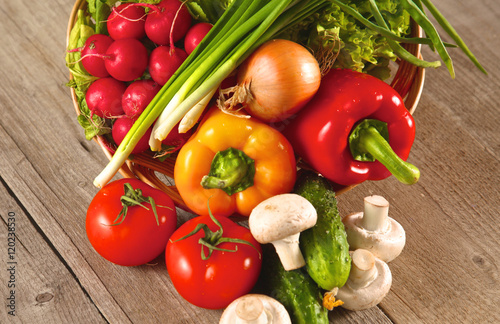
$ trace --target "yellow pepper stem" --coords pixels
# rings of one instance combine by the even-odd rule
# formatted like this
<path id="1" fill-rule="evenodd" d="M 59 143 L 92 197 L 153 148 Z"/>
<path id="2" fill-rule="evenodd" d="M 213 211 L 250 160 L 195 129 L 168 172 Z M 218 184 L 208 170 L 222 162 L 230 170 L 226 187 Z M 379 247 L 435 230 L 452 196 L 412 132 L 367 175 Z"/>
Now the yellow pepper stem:
<path id="1" fill-rule="evenodd" d="M 221 189 L 229 195 L 242 191 L 253 185 L 253 183 L 255 172 L 255 161 L 247 155 L 241 150 L 229 147 L 227 150 L 217 152 L 212 161 L 210 173 L 202 178 L 201 185 L 206 189 Z"/>

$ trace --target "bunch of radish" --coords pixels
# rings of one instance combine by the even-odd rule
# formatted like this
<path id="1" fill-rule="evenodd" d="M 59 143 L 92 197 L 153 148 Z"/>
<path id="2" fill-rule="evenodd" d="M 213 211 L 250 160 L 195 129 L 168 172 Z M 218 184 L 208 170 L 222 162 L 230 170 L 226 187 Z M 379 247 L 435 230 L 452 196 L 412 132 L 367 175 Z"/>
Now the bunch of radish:
<path id="1" fill-rule="evenodd" d="M 156 5 L 140 3 L 123 3 L 113 8 L 106 22 L 108 34 L 94 34 L 87 39 L 81 51 L 81 62 L 88 73 L 99 78 L 88 87 L 85 99 L 91 113 L 112 121 L 112 137 L 118 146 L 140 114 L 208 32 L 213 25 L 194 21 L 186 7 L 178 0 L 163 0 Z M 163 143 L 168 146 L 178 146 L 187 136 L 173 132 Z M 149 148 L 149 138 L 151 131 L 148 131 L 132 153 L 141 153 Z"/>

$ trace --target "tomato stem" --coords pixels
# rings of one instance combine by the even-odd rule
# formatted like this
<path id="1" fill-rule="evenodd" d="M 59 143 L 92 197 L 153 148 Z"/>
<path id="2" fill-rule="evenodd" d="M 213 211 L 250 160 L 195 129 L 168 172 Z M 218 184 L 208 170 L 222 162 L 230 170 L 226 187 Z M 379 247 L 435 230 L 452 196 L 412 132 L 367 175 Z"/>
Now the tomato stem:
<path id="1" fill-rule="evenodd" d="M 205 235 L 198 240 L 198 243 L 202 246 L 201 251 L 201 256 L 202 260 L 206 260 L 210 258 L 214 250 L 226 252 L 235 252 L 238 250 L 236 245 L 234 249 L 226 249 L 218 247 L 219 244 L 228 242 L 231 243 L 236 243 L 249 245 L 258 251 L 254 245 L 248 241 L 242 239 L 223 237 L 223 228 L 220 222 L 215 218 L 210 209 L 209 200 L 207 203 L 208 207 L 209 215 L 212 220 L 219 228 L 218 230 L 214 232 L 209 228 L 207 224 L 201 223 L 196 226 L 195 229 L 186 235 L 174 241 L 175 242 L 182 240 L 194 235 L 203 229 Z M 205 251 L 204 247 L 208 248 L 208 256 Z"/>
<path id="2" fill-rule="evenodd" d="M 157 206 L 153 198 L 149 196 L 144 196 L 141 189 L 133 189 L 130 183 L 124 183 L 124 195 L 120 198 L 123 208 L 110 226 L 114 226 L 119 225 L 124 221 L 128 212 L 128 207 L 139 206 L 148 210 L 150 210 L 142 203 L 147 202 L 151 205 L 156 221 L 156 222 L 159 227 L 159 219 L 157 211 L 157 207 L 171 208 L 166 206 Z"/>

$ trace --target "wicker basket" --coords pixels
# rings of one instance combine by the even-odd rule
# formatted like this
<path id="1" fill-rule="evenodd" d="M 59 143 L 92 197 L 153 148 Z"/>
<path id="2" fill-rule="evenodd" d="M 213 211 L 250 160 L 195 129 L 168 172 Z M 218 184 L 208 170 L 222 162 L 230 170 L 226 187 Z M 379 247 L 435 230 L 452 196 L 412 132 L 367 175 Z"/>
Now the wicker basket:
<path id="1" fill-rule="evenodd" d="M 177 207 L 189 211 L 177 190 L 174 184 L 173 177 L 173 173 L 175 162 L 175 156 L 170 157 L 161 162 L 154 158 L 152 153 L 145 153 L 137 154 L 127 160 L 125 164 L 120 168 L 119 172 L 123 177 L 130 178 L 137 178 L 167 193 L 174 201 Z M 415 66 L 405 61 L 397 61 L 397 69 L 389 84 L 404 98 L 405 105 L 409 112 L 413 114 L 419 101 L 423 88 L 425 73 L 424 69 Z M 85 9 L 87 2 L 86 0 L 77 0 L 70 15 L 67 30 L 67 43 L 72 28 L 76 20 L 79 9 Z M 111 160 L 112 154 L 110 149 L 114 144 L 110 143 L 104 136 L 97 136 L 93 138 L 100 146 L 107 157 Z M 421 57 L 421 45 L 415 44 L 405 44 L 405 48 L 414 55 Z M 418 25 L 413 22 L 411 26 L 412 30 L 411 37 L 422 37 L 422 30 Z M 337 195 L 341 194 L 355 187 L 356 186 L 341 186 L 334 184 Z M 79 115 L 80 111 L 74 89 L 71 87 L 71 93 L 76 113 Z"/>

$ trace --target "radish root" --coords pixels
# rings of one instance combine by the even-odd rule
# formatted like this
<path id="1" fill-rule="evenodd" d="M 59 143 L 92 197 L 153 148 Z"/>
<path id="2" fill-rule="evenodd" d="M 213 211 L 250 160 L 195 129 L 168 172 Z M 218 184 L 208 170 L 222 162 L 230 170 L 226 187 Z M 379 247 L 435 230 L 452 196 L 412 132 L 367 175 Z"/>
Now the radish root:
<path id="1" fill-rule="evenodd" d="M 130 7 L 136 6 L 145 7 L 157 13 L 159 13 L 162 11 L 155 5 L 143 3 L 130 3 L 121 10 L 118 12 L 116 8 L 118 7 L 113 7 L 111 11 L 115 13 L 115 15 L 111 20 L 117 17 L 123 18 L 123 19 L 134 22 L 137 21 L 144 20 L 148 13 L 147 13 L 139 18 L 135 19 L 131 19 L 123 15 L 121 13 Z M 111 21 L 109 20 L 104 20 L 104 22 L 106 22 Z"/>
<path id="2" fill-rule="evenodd" d="M 184 0 L 186 1 L 182 1 L 181 5 L 180 5 L 178 10 L 177 10 L 173 20 L 172 23 L 169 33 L 170 50 L 170 54 L 171 56 L 174 54 L 175 50 L 175 43 L 173 39 L 173 35 L 174 27 L 178 17 L 179 13 L 183 7 L 184 5 L 188 0 Z"/>

